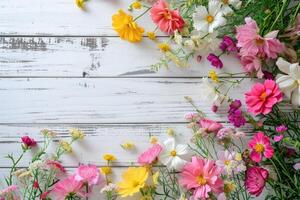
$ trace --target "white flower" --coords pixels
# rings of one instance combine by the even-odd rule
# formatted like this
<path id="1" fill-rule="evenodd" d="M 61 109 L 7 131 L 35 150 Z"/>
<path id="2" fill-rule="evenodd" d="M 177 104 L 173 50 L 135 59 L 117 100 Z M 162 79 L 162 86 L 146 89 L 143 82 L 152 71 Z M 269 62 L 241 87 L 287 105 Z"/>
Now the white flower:
<path id="1" fill-rule="evenodd" d="M 278 74 L 276 78 L 276 82 L 279 86 L 280 90 L 286 95 L 288 99 L 290 99 L 292 104 L 295 105 L 300 106 L 300 86 L 299 88 L 300 80 L 300 68 L 299 63 L 294 63 L 292 64 L 288 62 L 281 58 L 279 58 L 276 63 L 276 64 L 282 72 L 286 73 L 288 75 Z"/>
<path id="2" fill-rule="evenodd" d="M 209 33 L 209 34 L 199 31 L 192 31 L 191 36 L 191 38 L 194 42 L 197 48 L 196 49 L 196 50 L 205 52 L 206 51 L 211 51 L 215 52 L 215 51 L 219 50 L 220 39 L 217 38 L 218 33 L 215 30 L 213 33 Z"/>
<path id="3" fill-rule="evenodd" d="M 195 48 L 195 44 L 193 40 L 187 40 L 184 42 L 184 46 L 191 50 L 194 50 Z"/>
<path id="4" fill-rule="evenodd" d="M 183 42 L 183 38 L 182 37 L 178 32 L 178 31 L 177 29 L 174 33 L 174 40 L 177 45 L 181 46 Z"/>
<path id="5" fill-rule="evenodd" d="M 29 165 L 29 170 L 32 172 L 37 169 L 41 168 L 45 165 L 44 164 L 41 160 L 37 160 L 35 161 Z"/>
<path id="6" fill-rule="evenodd" d="M 206 77 L 202 79 L 202 84 L 201 82 L 199 89 L 200 87 L 200 91 L 203 95 L 200 96 L 201 100 L 204 101 L 211 102 L 215 101 L 218 97 L 218 96 L 215 89 L 214 85 L 210 82 L 208 78 L 207 79 Z"/>
<path id="7" fill-rule="evenodd" d="M 103 187 L 100 192 L 101 193 L 109 192 L 117 190 L 117 185 L 113 184 L 114 183 L 109 183 L 109 184 Z"/>
<path id="8" fill-rule="evenodd" d="M 163 144 L 163 150 L 160 155 L 159 157 L 159 161 L 163 164 L 167 166 L 169 169 L 173 169 L 178 171 L 184 166 L 186 162 L 183 158 L 188 155 L 188 146 L 183 144 L 177 144 L 176 146 L 175 139 L 173 138 L 168 138 Z"/>
<path id="9" fill-rule="evenodd" d="M 235 8 L 236 9 L 240 9 L 242 4 L 242 1 L 238 0 L 218 0 L 216 1 L 220 2 L 221 6 L 221 10 L 224 15 L 230 14 L 233 13 L 233 8 L 232 10 L 231 6 Z"/>
<path id="10" fill-rule="evenodd" d="M 201 31 L 205 33 L 211 33 L 218 27 L 225 25 L 226 21 L 227 20 L 223 17 L 223 13 L 220 9 L 221 5 L 218 1 L 210 1 L 208 5 L 208 12 L 205 6 L 198 6 L 195 11 L 193 15 L 193 20 L 194 24 L 193 25 L 196 30 Z"/>

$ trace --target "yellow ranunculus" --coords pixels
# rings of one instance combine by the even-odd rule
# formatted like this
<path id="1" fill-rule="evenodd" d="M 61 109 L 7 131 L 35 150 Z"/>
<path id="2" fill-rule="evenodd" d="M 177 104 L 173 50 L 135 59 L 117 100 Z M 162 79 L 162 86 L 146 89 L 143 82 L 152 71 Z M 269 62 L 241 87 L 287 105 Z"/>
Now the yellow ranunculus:
<path id="1" fill-rule="evenodd" d="M 123 39 L 132 42 L 137 42 L 141 41 L 144 30 L 143 28 L 138 26 L 138 24 L 134 21 L 132 16 L 127 14 L 121 9 L 117 13 L 112 16 L 112 25 L 115 31 L 117 32 L 121 39 Z"/>
<path id="2" fill-rule="evenodd" d="M 140 189 L 144 187 L 145 185 L 145 183 L 148 178 L 148 171 L 146 167 L 129 167 L 124 173 L 123 171 L 122 178 L 123 180 L 117 184 L 118 188 L 118 192 L 121 197 L 124 197 L 131 196 L 136 193 L 140 191 Z"/>

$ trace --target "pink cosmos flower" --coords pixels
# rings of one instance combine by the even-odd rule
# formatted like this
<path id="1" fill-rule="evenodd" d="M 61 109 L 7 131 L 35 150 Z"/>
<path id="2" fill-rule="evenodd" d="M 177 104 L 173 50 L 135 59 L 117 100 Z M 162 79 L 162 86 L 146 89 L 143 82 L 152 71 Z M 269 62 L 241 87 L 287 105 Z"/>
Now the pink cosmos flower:
<path id="1" fill-rule="evenodd" d="M 200 132 L 201 131 L 204 134 L 214 133 L 217 134 L 220 129 L 223 128 L 222 124 L 219 123 L 215 121 L 204 118 L 203 118 L 198 122 L 201 128 Z"/>
<path id="2" fill-rule="evenodd" d="M 262 114 L 266 115 L 272 111 L 272 107 L 277 103 L 282 101 L 283 97 L 282 93 L 279 88 L 275 81 L 271 80 L 266 80 L 265 79 L 264 84 L 260 83 L 256 83 L 251 89 L 251 90 L 245 93 L 246 99 L 246 103 L 248 108 L 249 109 L 247 110 L 255 115 Z"/>
<path id="3" fill-rule="evenodd" d="M 247 55 L 245 56 L 241 56 L 240 61 L 243 68 L 246 72 L 251 73 L 255 73 L 258 78 L 263 78 L 264 74 L 261 67 L 261 62 L 260 58 L 257 57 L 252 55 Z"/>
<path id="4" fill-rule="evenodd" d="M 157 157 L 158 157 L 162 150 L 163 149 L 161 145 L 157 144 L 154 144 L 154 145 L 144 152 L 138 157 L 138 163 L 142 165 L 149 165 L 156 161 Z"/>
<path id="5" fill-rule="evenodd" d="M 279 31 L 273 31 L 269 33 L 263 37 L 259 35 L 259 29 L 256 22 L 248 16 L 245 20 L 246 24 L 241 26 L 237 27 L 236 31 L 237 31 L 236 37 L 238 41 L 237 46 L 241 48 L 240 52 L 242 56 L 249 55 L 262 57 L 266 57 L 274 59 L 278 57 L 278 53 L 282 52 L 284 47 L 283 46 L 278 39 L 276 39 L 278 32 Z"/>
<path id="6" fill-rule="evenodd" d="M 23 144 L 26 148 L 30 148 L 36 146 L 37 144 L 37 143 L 34 139 L 29 137 L 30 136 L 25 136 L 21 137 L 21 139 Z"/>
<path id="7" fill-rule="evenodd" d="M 209 193 L 212 192 L 219 194 L 223 192 L 223 181 L 221 177 L 222 168 L 218 167 L 213 160 L 207 160 L 194 156 L 191 162 L 187 163 L 183 168 L 181 174 L 181 178 L 179 182 L 182 186 L 189 190 L 193 191 L 193 199 L 205 199 L 209 197 Z"/>
<path id="8" fill-rule="evenodd" d="M 74 177 L 76 181 L 86 183 L 90 186 L 92 186 L 97 185 L 101 180 L 101 178 L 98 167 L 94 165 L 81 165 L 76 169 L 75 173 L 75 177 Z"/>
<path id="9" fill-rule="evenodd" d="M 246 188 L 251 195 L 259 196 L 263 190 L 264 187 L 267 179 L 269 175 L 269 172 L 265 169 L 260 167 L 254 166 L 249 168 L 248 168 L 246 172 L 245 184 Z"/>
<path id="10" fill-rule="evenodd" d="M 152 7 L 150 11 L 150 14 L 152 19 L 154 23 L 156 23 L 160 30 L 168 34 L 173 34 L 176 30 L 180 31 L 183 27 L 184 25 L 184 21 L 180 14 L 178 10 L 171 10 L 168 6 L 167 2 L 164 0 L 158 0 Z"/>
<path id="11" fill-rule="evenodd" d="M 250 157 L 253 161 L 258 162 L 260 162 L 261 161 L 263 156 L 265 156 L 267 158 L 272 158 L 274 153 L 274 150 L 270 143 L 270 140 L 268 136 L 264 135 L 264 133 L 263 132 L 259 132 L 249 141 L 248 145 L 251 150 Z"/>
<path id="12" fill-rule="evenodd" d="M 83 182 L 79 182 L 76 180 L 74 175 L 73 175 L 61 180 L 55 184 L 53 189 L 51 192 L 51 193 L 55 198 L 57 200 L 64 200 L 72 195 L 74 195 L 83 196 L 81 191 L 83 184 Z"/>

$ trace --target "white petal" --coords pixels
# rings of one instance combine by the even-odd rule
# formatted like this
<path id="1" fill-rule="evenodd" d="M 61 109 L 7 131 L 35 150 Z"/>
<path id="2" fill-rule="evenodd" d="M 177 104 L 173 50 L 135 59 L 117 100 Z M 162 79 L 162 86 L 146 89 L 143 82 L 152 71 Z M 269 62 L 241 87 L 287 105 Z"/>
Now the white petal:
<path id="1" fill-rule="evenodd" d="M 180 156 L 181 155 L 185 155 L 189 153 L 188 149 L 189 149 L 188 145 L 180 144 L 178 145 L 177 145 L 175 149 L 178 156 L 179 155 Z"/>
<path id="2" fill-rule="evenodd" d="M 264 36 L 266 37 L 264 38 L 276 38 L 278 34 L 279 31 L 277 30 L 270 32 Z"/>
<path id="3" fill-rule="evenodd" d="M 202 20 L 197 22 L 196 20 L 195 20 L 193 25 L 195 29 L 202 32 L 206 34 L 208 31 L 209 24 L 208 23 L 206 20 Z"/>
<path id="4" fill-rule="evenodd" d="M 300 67 L 298 63 L 293 63 L 295 64 L 291 64 L 290 67 L 290 76 L 297 80 L 300 80 Z"/>
<path id="5" fill-rule="evenodd" d="M 241 8 L 242 2 L 243 1 L 237 0 L 229 0 L 229 4 L 233 6 L 234 8 L 239 9 Z"/>
<path id="6" fill-rule="evenodd" d="M 289 70 L 289 66 L 292 64 L 288 62 L 284 60 L 284 59 L 280 57 L 280 58 L 277 59 L 276 64 L 281 71 L 287 74 L 288 74 L 290 69 Z"/>
<path id="7" fill-rule="evenodd" d="M 193 18 L 198 18 L 205 19 L 208 14 L 207 10 L 205 6 L 199 6 L 197 7 L 196 7 L 194 15 L 193 13 Z"/>
<path id="8" fill-rule="evenodd" d="M 213 20 L 212 24 L 210 24 L 209 28 L 209 32 L 212 33 L 214 29 L 215 29 L 226 24 L 226 20 L 222 15 L 222 13 L 218 13 L 215 17 L 214 22 Z"/>
<path id="9" fill-rule="evenodd" d="M 291 96 L 291 103 L 294 105 L 299 106 L 300 104 L 300 87 L 299 87 L 295 90 L 294 90 Z"/>
<path id="10" fill-rule="evenodd" d="M 175 139 L 174 138 L 171 138 L 167 139 L 165 142 L 164 140 L 164 144 L 166 151 L 170 151 L 175 150 Z"/>
<path id="11" fill-rule="evenodd" d="M 161 154 L 158 159 L 162 164 L 168 166 L 166 165 L 170 165 L 173 157 L 170 156 L 169 152 L 164 152 L 166 153 Z"/>
<path id="12" fill-rule="evenodd" d="M 208 10 L 210 15 L 215 16 L 220 10 L 221 5 L 220 2 L 216 1 L 212 0 L 214 1 L 210 1 L 208 5 Z"/>
<path id="13" fill-rule="evenodd" d="M 186 161 L 177 156 L 175 156 L 172 160 L 170 167 L 172 169 L 174 169 L 178 171 L 182 169 L 182 168 L 186 163 Z"/>
<path id="14" fill-rule="evenodd" d="M 221 9 L 222 13 L 225 15 L 233 13 L 233 10 L 229 7 L 231 6 L 225 5 L 223 5 Z"/>
<path id="15" fill-rule="evenodd" d="M 296 84 L 295 80 L 291 77 L 287 75 L 278 75 L 276 79 L 276 82 L 281 90 L 284 91 L 292 90 L 294 89 Z"/>

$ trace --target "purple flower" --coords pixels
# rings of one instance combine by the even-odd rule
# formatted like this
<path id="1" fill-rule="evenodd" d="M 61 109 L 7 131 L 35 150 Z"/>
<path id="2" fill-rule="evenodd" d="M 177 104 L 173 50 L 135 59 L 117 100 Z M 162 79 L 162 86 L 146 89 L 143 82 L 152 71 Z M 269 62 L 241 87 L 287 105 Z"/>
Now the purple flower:
<path id="1" fill-rule="evenodd" d="M 211 65 L 212 65 L 217 68 L 221 69 L 223 67 L 223 63 L 222 62 L 217 55 L 216 55 L 212 53 L 211 53 L 207 56 L 207 60 L 210 61 Z"/>
<path id="2" fill-rule="evenodd" d="M 228 113 L 233 112 L 240 108 L 241 106 L 242 105 L 240 100 L 235 100 L 232 102 L 231 103 L 229 106 L 229 110 Z"/>
<path id="3" fill-rule="evenodd" d="M 240 127 L 244 125 L 245 125 L 246 121 L 245 117 L 243 115 L 241 110 L 239 109 L 238 109 L 234 111 L 229 113 L 228 116 L 229 122 L 233 124 L 236 127 Z"/>
<path id="4" fill-rule="evenodd" d="M 224 36 L 222 42 L 221 42 L 219 47 L 223 52 L 227 51 L 229 52 L 233 52 L 237 51 L 237 49 L 236 45 L 234 41 L 231 37 L 227 36 Z"/>
<path id="5" fill-rule="evenodd" d="M 276 127 L 276 132 L 281 133 L 282 133 L 288 130 L 286 126 L 285 125 L 281 125 Z"/>
<path id="6" fill-rule="evenodd" d="M 211 107 L 212 112 L 216 113 L 218 110 L 218 106 L 214 104 L 213 103 L 212 109 Z"/>

